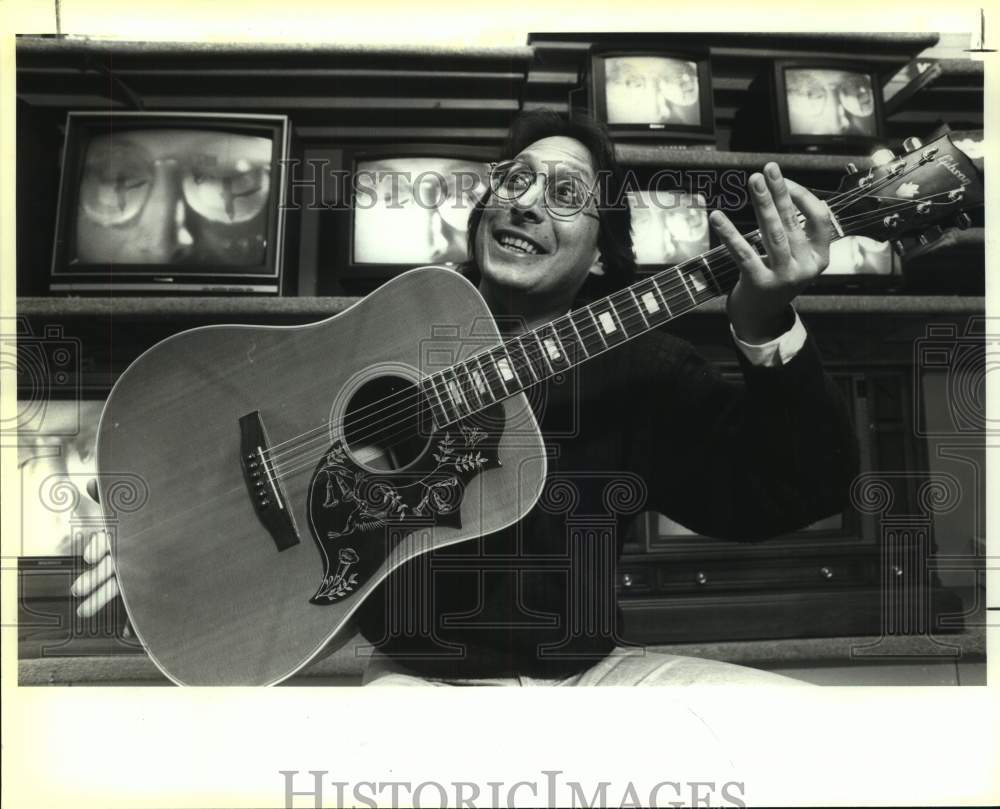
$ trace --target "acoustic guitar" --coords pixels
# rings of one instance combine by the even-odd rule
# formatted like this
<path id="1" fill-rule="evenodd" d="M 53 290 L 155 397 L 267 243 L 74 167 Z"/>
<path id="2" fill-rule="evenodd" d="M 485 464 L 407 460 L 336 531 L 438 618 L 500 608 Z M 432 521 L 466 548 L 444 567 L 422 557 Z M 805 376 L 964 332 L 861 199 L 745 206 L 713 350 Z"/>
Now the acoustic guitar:
<path id="1" fill-rule="evenodd" d="M 740 272 L 724 247 L 719 247 L 516 337 L 503 339 L 476 288 L 450 268 L 418 268 L 396 277 L 341 314 L 304 326 L 207 325 L 169 337 L 141 355 L 117 380 L 103 410 L 97 443 L 98 483 L 122 597 L 138 638 L 162 672 L 176 684 L 274 685 L 295 673 L 323 651 L 345 641 L 351 615 L 389 572 L 419 553 L 500 530 L 524 517 L 541 495 L 546 473 L 544 442 L 523 391 L 732 290 Z M 846 176 L 829 202 L 838 237 L 855 233 L 889 241 L 967 216 L 964 211 L 983 204 L 982 182 L 970 161 L 944 136 L 927 146 L 909 140 L 906 154 Z M 763 253 L 760 233 L 747 237 Z"/>

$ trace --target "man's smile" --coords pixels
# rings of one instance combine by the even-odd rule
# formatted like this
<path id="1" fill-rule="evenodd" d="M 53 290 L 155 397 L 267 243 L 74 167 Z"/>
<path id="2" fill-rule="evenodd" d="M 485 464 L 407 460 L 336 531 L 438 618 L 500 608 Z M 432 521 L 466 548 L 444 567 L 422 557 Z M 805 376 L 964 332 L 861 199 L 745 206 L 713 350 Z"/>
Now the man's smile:
<path id="1" fill-rule="evenodd" d="M 543 255 L 549 252 L 541 244 L 523 232 L 507 228 L 498 228 L 493 231 L 493 240 L 505 251 L 518 255 Z"/>

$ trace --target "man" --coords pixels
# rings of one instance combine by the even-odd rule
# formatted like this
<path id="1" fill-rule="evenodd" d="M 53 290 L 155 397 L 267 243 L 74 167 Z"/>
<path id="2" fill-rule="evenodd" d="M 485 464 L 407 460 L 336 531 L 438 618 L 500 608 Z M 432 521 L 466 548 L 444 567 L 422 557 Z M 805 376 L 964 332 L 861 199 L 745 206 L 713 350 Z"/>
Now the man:
<path id="1" fill-rule="evenodd" d="M 642 507 L 656 509 L 705 536 L 753 540 L 789 531 L 841 510 L 857 461 L 847 412 L 790 302 L 827 264 L 832 231 L 829 210 L 809 192 L 784 178 L 774 164 L 750 178 L 750 191 L 768 256 L 766 264 L 721 211 L 712 212 L 711 223 L 739 265 L 740 277 L 727 302 L 745 383 L 728 383 L 686 343 L 658 330 L 596 357 L 566 374 L 561 384 L 545 384 L 533 403 L 549 452 L 549 478 L 539 503 L 521 522 L 502 532 L 420 556 L 393 572 L 365 602 L 356 616 L 361 633 L 376 650 L 364 680 L 370 683 L 519 683 L 602 684 L 770 681 L 771 675 L 626 647 L 620 637 L 614 600 L 614 567 L 629 519 Z M 613 287 L 626 283 L 634 272 L 629 212 L 612 146 L 604 130 L 589 120 L 568 121 L 550 113 L 529 113 L 515 120 L 487 195 L 470 215 L 469 239 L 473 260 L 467 269 L 498 321 L 509 331 L 536 327 L 568 312 L 589 277 Z M 89 615 L 115 594 L 106 559 L 75 582 L 74 593 L 89 596 L 80 609 Z M 571 532 L 571 517 L 609 512 L 615 530 Z"/>

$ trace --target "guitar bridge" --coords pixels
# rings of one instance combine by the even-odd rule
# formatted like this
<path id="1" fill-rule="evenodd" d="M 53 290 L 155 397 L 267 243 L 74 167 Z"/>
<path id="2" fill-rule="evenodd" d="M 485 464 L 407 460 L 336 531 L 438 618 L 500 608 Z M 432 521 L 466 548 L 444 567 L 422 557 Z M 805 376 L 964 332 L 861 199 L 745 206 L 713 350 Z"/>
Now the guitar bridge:
<path id="1" fill-rule="evenodd" d="M 273 463 L 269 457 L 269 444 L 258 410 L 239 418 L 241 442 L 240 449 L 240 462 L 248 492 L 258 517 L 271 536 L 279 551 L 285 550 L 299 543 L 300 539 L 297 532 Z"/>

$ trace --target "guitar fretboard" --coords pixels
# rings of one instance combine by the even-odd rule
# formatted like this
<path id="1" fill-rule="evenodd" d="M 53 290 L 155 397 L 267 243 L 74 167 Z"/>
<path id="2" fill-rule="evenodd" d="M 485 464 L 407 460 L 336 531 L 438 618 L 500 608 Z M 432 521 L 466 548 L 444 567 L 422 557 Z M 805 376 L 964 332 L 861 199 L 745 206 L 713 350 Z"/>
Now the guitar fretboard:
<path id="1" fill-rule="evenodd" d="M 532 330 L 526 332 L 442 370 L 426 375 L 420 384 L 436 425 L 440 428 L 485 409 L 542 381 L 609 350 L 731 290 L 738 278 L 728 254 L 714 250 L 650 277 Z M 760 240 L 751 241 L 760 252 Z"/>

